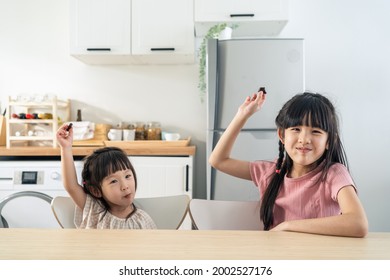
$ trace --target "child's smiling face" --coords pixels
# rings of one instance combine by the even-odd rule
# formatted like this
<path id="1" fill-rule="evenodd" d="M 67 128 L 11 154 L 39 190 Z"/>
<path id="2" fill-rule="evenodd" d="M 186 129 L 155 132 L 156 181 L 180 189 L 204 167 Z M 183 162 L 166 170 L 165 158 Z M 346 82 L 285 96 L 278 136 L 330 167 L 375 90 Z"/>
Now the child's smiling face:
<path id="1" fill-rule="evenodd" d="M 287 153 L 293 161 L 293 168 L 292 173 L 302 176 L 316 167 L 316 162 L 320 159 L 327 149 L 328 133 L 323 130 L 322 129 L 308 126 L 296 126 L 285 129 L 283 135 L 279 135 L 280 138 L 285 147 Z"/>

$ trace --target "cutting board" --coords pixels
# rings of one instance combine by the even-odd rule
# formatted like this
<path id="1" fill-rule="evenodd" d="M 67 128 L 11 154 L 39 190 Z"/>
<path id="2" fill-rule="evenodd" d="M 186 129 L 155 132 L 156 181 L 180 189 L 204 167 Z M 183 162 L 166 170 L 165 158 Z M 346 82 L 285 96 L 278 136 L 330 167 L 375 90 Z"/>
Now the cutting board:
<path id="1" fill-rule="evenodd" d="M 4 116 L 0 116 L 0 146 L 5 146 L 6 144 L 6 118 Z"/>

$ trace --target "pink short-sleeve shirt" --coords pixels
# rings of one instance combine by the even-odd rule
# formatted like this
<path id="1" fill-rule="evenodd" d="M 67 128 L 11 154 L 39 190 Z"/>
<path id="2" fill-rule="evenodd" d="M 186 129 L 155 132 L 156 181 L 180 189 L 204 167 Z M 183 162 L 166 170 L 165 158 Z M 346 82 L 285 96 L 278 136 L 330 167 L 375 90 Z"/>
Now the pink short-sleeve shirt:
<path id="1" fill-rule="evenodd" d="M 273 227 L 284 221 L 332 216 L 342 214 L 337 199 L 337 195 L 341 188 L 352 185 L 355 189 L 354 183 L 346 167 L 338 163 L 334 163 L 330 168 L 327 175 L 326 181 L 317 181 L 321 175 L 322 166 L 321 165 L 312 171 L 298 178 L 290 178 L 285 176 L 284 181 L 277 198 L 275 202 L 274 211 L 274 222 Z M 275 171 L 275 162 L 261 161 L 256 161 L 250 163 L 251 179 L 259 189 L 261 197 L 262 197 Z"/>

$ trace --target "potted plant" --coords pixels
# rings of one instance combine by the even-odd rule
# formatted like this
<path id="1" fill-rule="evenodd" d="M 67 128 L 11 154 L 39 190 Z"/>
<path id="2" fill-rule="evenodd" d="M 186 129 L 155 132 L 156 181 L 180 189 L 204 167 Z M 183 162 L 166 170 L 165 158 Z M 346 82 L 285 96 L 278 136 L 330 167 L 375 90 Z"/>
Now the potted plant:
<path id="1" fill-rule="evenodd" d="M 206 93 L 206 50 L 207 40 L 213 38 L 218 38 L 221 32 L 225 30 L 225 28 L 229 28 L 234 29 L 238 27 L 239 26 L 235 24 L 230 26 L 229 27 L 227 23 L 222 23 L 215 25 L 210 28 L 207 33 L 204 37 L 200 46 L 198 55 L 199 57 L 199 78 L 198 87 L 200 91 L 200 92 L 201 101 L 203 102 L 205 93 Z"/>

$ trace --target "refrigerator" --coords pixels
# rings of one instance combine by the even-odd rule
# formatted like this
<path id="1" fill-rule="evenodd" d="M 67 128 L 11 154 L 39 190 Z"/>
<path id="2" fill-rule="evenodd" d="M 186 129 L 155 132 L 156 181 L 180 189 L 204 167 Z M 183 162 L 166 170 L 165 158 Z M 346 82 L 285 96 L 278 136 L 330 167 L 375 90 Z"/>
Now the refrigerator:
<path id="1" fill-rule="evenodd" d="M 227 40 L 209 39 L 207 43 L 206 66 L 207 88 L 207 136 L 206 147 L 207 159 L 224 131 L 247 96 L 253 94 L 261 87 L 265 87 L 267 94 L 267 99 L 261 110 L 255 113 L 248 121 L 241 131 L 234 145 L 231 156 L 235 158 L 249 161 L 262 160 L 275 160 L 278 156 L 278 140 L 275 122 L 276 117 L 283 104 L 295 94 L 304 92 L 305 85 L 304 74 L 304 39 L 258 38 L 236 38 Z M 235 200 L 248 201 L 259 200 L 260 196 L 257 188 L 253 182 L 237 178 L 223 173 L 211 167 L 207 161 L 207 199 L 224 200 Z"/>

